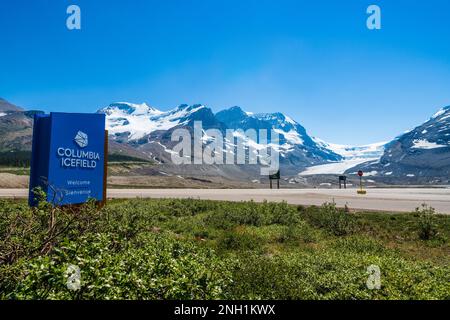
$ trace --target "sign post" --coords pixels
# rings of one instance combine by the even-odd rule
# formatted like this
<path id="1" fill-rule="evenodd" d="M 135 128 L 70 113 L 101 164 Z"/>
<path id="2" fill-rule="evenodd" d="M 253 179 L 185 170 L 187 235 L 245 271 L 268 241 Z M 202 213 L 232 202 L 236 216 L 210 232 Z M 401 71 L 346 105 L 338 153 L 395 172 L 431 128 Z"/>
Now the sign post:
<path id="1" fill-rule="evenodd" d="M 39 187 L 46 193 L 46 200 L 54 205 L 64 205 L 81 204 L 90 199 L 94 199 L 100 203 L 106 201 L 105 187 L 107 156 L 107 135 L 105 131 L 105 114 L 54 113 L 47 114 L 36 114 L 34 120 L 32 151 L 29 194 L 29 204 L 34 207 L 38 201 L 34 192 L 35 188 Z"/>
<path id="2" fill-rule="evenodd" d="M 360 179 L 360 189 L 356 192 L 359 194 L 363 195 L 367 194 L 366 190 L 363 189 L 362 179 L 363 175 L 364 174 L 362 170 L 359 170 L 358 173 L 358 175 Z"/>
<path id="3" fill-rule="evenodd" d="M 344 189 L 348 189 L 347 188 L 346 182 L 347 178 L 346 176 L 339 176 L 339 189 L 342 189 L 342 181 L 344 185 Z"/>
<path id="4" fill-rule="evenodd" d="M 106 205 L 107 197 L 107 184 L 108 164 L 108 151 L 109 147 L 108 140 L 109 134 L 108 130 L 105 130 L 104 147 L 104 166 L 103 185 L 103 198 L 101 202 L 99 203 L 100 207 L 104 207 Z"/>
<path id="5" fill-rule="evenodd" d="M 281 176 L 280 174 L 280 170 L 278 170 L 278 171 L 274 173 L 269 175 L 270 185 L 270 189 L 274 188 L 272 186 L 272 180 L 277 180 L 277 189 L 280 189 L 280 180 Z"/>

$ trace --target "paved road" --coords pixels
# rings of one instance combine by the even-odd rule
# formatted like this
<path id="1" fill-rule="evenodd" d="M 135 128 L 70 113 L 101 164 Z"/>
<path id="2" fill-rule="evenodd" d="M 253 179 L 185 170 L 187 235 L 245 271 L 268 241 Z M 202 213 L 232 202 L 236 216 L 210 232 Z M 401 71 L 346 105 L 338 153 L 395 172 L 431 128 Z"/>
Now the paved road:
<path id="1" fill-rule="evenodd" d="M 346 204 L 353 209 L 359 209 L 383 211 L 409 212 L 424 203 L 433 207 L 440 213 L 450 214 L 450 189 L 408 189 L 369 189 L 366 196 L 357 195 L 355 189 L 340 190 L 326 189 L 286 189 L 278 190 L 256 189 L 108 189 L 108 197 L 113 198 L 192 198 L 235 201 L 253 200 L 259 202 L 266 200 L 271 201 L 286 201 L 291 204 L 314 205 L 320 205 L 325 202 L 335 201 L 337 205 L 342 207 Z M 0 189 L 0 197 L 14 198 L 22 198 L 27 197 L 27 190 L 21 189 Z"/>

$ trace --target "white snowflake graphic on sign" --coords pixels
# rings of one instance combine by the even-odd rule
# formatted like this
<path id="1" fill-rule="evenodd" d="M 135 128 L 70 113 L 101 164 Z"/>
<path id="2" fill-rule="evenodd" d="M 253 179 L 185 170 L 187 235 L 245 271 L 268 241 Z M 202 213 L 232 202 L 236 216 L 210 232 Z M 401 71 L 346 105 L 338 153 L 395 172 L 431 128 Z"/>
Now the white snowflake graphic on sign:
<path id="1" fill-rule="evenodd" d="M 74 140 L 78 145 L 81 148 L 85 148 L 88 144 L 88 135 L 85 133 L 79 130 L 74 139 Z"/>

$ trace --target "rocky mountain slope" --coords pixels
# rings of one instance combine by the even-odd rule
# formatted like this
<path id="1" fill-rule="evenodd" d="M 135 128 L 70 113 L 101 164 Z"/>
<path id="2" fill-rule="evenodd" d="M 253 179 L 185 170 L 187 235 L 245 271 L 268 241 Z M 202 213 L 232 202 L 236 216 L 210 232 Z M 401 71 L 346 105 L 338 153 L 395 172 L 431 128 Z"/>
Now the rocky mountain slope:
<path id="1" fill-rule="evenodd" d="M 254 129 L 257 133 L 262 128 L 269 132 L 273 129 L 279 136 L 279 143 L 280 161 L 286 170 L 291 169 L 293 172 L 308 166 L 326 163 L 332 161 L 340 161 L 343 157 L 313 140 L 302 126 L 290 118 L 281 113 L 261 114 L 253 114 L 245 112 L 240 107 L 234 107 L 214 114 L 211 109 L 201 105 L 182 105 L 172 110 L 165 112 L 156 109 L 145 104 L 121 103 L 112 104 L 98 111 L 107 115 L 107 127 L 114 141 L 133 145 L 137 149 L 153 159 L 169 164 L 174 144 L 171 140 L 171 134 L 175 129 L 182 128 L 192 129 L 195 121 L 201 121 L 203 130 L 213 129 L 219 129 L 225 138 L 227 130 L 245 130 Z M 265 147 L 271 142 L 270 133 L 266 145 L 258 140 L 251 143 L 257 149 Z M 204 135 L 203 144 L 208 145 L 208 137 Z"/>
<path id="2" fill-rule="evenodd" d="M 7 152 L 16 150 L 25 151 L 31 151 L 31 142 L 33 117 L 36 111 L 25 111 L 21 108 L 14 105 L 0 97 L 0 152 Z"/>
<path id="3" fill-rule="evenodd" d="M 23 111 L 23 109 L 19 107 L 12 104 L 4 99 L 0 97 L 0 114 L 4 114 L 3 115 L 8 113 L 13 112 Z"/>
<path id="4" fill-rule="evenodd" d="M 286 166 L 304 167 L 332 161 L 338 161 L 343 160 L 341 156 L 325 146 L 318 143 L 308 135 L 304 127 L 289 117 L 279 112 L 275 113 L 256 114 L 245 112 L 238 106 L 225 110 L 221 111 L 216 114 L 216 118 L 220 121 L 225 124 L 227 128 L 237 130 L 239 129 L 244 130 L 253 129 L 257 130 L 261 129 L 272 130 L 279 134 L 279 142 L 280 146 L 279 150 L 281 158 L 281 163 Z"/>
<path id="5" fill-rule="evenodd" d="M 373 176 L 387 180 L 407 182 L 415 183 L 415 182 L 446 183 L 450 183 L 450 105 L 440 110 L 427 121 L 412 130 L 401 135 L 386 145 L 385 151 L 380 159 L 366 164 L 360 167 L 368 172 Z M 350 168 L 349 173 L 354 170 Z"/>

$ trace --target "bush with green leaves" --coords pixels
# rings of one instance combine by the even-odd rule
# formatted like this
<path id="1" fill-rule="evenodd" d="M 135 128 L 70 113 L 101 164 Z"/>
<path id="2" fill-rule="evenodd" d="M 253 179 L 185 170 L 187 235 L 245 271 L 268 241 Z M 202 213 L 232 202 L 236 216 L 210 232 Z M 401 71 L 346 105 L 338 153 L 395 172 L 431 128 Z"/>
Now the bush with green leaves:
<path id="1" fill-rule="evenodd" d="M 351 251 L 343 252 L 339 250 L 322 249 L 314 251 L 290 252 L 286 254 L 266 255 L 262 256 L 253 254 L 240 257 L 234 273 L 235 284 L 232 288 L 232 295 L 238 299 L 265 299 L 288 300 L 334 299 L 343 300 L 368 299 L 450 299 L 450 277 L 448 268 L 439 268 L 427 263 L 417 263 L 409 261 L 391 252 L 380 255 L 368 253 L 355 254 Z M 370 289 L 366 284 L 369 276 L 368 267 L 372 265 L 378 265 L 381 271 L 381 288 L 377 290 Z"/>
<path id="2" fill-rule="evenodd" d="M 278 235 L 277 240 L 278 242 L 282 243 L 295 245 L 297 242 L 310 243 L 314 243 L 319 239 L 319 235 L 320 231 L 315 229 L 309 225 L 305 221 L 301 221 L 298 223 L 293 225 L 283 226 L 282 232 Z"/>
<path id="3" fill-rule="evenodd" d="M 129 242 L 112 234 L 88 234 L 75 241 L 62 242 L 54 251 L 52 255 L 38 257 L 22 263 L 22 277 L 14 289 L 6 298 L 21 299 L 220 299 L 227 298 L 228 287 L 231 283 L 231 275 L 227 268 L 226 261 L 219 260 L 212 250 L 198 247 L 188 242 L 181 243 L 168 235 L 151 233 L 138 236 L 134 241 Z M 66 271 L 69 265 L 78 266 L 81 272 L 81 290 L 73 291 L 68 288 Z"/>
<path id="4" fill-rule="evenodd" d="M 187 199 L 132 199 L 110 201 L 106 207 L 100 209 L 92 202 L 78 207 L 54 207 L 43 201 L 35 208 L 29 208 L 24 201 L 0 200 L 0 299 L 345 299 L 450 299 L 450 262 L 448 258 L 450 227 L 450 217 L 425 213 L 413 214 L 347 213 L 330 203 L 320 207 L 296 207 L 284 203 L 222 202 Z M 373 263 L 381 268 L 381 290 L 370 290 L 367 286 L 367 267 Z M 81 272 L 80 290 L 72 291 L 67 287 L 67 272 L 70 265 L 79 267 Z M 417 241 L 418 224 L 431 235 L 437 236 L 435 230 L 439 230 L 439 241 Z"/>
<path id="5" fill-rule="evenodd" d="M 310 222 L 317 227 L 322 228 L 326 230 L 330 233 L 336 236 L 343 236 L 354 233 L 358 228 L 358 224 L 355 218 L 352 214 L 345 212 L 345 210 L 338 208 L 335 203 L 325 203 L 313 213 L 308 216 Z"/>
<path id="6" fill-rule="evenodd" d="M 217 208 L 208 215 L 205 219 L 206 223 L 220 229 L 229 229 L 239 225 L 261 226 L 274 224 L 287 225 L 291 225 L 297 223 L 300 217 L 295 207 L 289 205 L 285 202 L 277 203 L 270 203 L 266 201 L 260 204 L 250 201 L 251 202 L 235 203 L 228 203 Z"/>
<path id="7" fill-rule="evenodd" d="M 230 231 L 226 231 L 222 234 L 221 234 L 217 240 L 217 245 L 219 249 L 224 250 L 252 251 L 256 251 L 261 250 L 263 243 L 262 239 L 255 234 L 249 233 L 237 227 L 236 230 Z"/>
<path id="8" fill-rule="evenodd" d="M 53 246 L 63 239 L 76 237 L 80 234 L 94 230 L 96 227 L 96 223 L 104 214 L 97 209 L 95 202 L 91 201 L 82 206 L 76 207 L 61 207 L 53 206 L 49 203 L 45 201 L 40 201 L 36 207 L 29 208 L 25 202 L 9 202 L 4 200 L 0 200 L 0 216 L 2 217 L 0 225 L 0 264 L 4 263 L 9 264 L 13 263 L 22 257 L 28 257 L 51 252 Z"/>
<path id="9" fill-rule="evenodd" d="M 419 230 L 418 233 L 420 239 L 425 240 L 429 240 L 435 238 L 438 234 L 438 226 L 435 213 L 435 209 L 424 204 L 421 207 L 416 209 L 416 215 L 418 215 L 418 226 Z"/>

